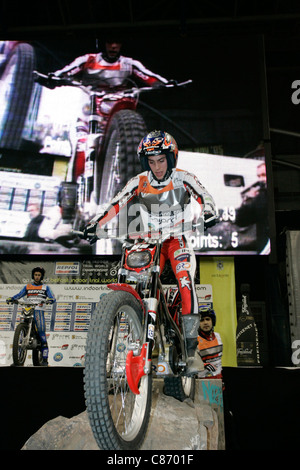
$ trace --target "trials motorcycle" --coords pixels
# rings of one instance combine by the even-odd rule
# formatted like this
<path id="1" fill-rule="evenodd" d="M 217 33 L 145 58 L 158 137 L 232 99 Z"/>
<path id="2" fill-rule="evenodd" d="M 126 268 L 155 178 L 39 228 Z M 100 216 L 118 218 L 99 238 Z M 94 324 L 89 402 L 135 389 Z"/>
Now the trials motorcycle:
<path id="1" fill-rule="evenodd" d="M 131 86 L 124 89 L 111 88 L 108 78 L 106 90 L 100 90 L 90 85 L 85 87 L 82 82 L 69 78 L 57 77 L 52 74 L 46 75 L 34 71 L 35 81 L 42 85 L 53 89 L 58 86 L 68 86 L 80 88 L 88 97 L 89 101 L 87 122 L 78 122 L 76 148 L 70 161 L 66 180 L 61 183 L 59 195 L 59 201 L 62 211 L 62 218 L 67 223 L 71 223 L 74 230 L 82 231 L 86 223 L 98 212 L 98 207 L 108 202 L 124 187 L 128 180 L 134 176 L 139 165 L 137 154 L 137 148 L 141 140 L 148 132 L 143 118 L 137 110 L 139 96 L 143 93 L 165 88 L 180 87 L 192 83 L 192 79 L 179 83 L 170 83 L 156 88 Z"/>
<path id="2" fill-rule="evenodd" d="M 34 317 L 34 311 L 36 307 L 40 307 L 45 303 L 52 303 L 52 301 L 41 301 L 41 299 L 31 299 L 23 300 L 16 300 L 8 301 L 8 303 L 15 303 L 21 306 L 22 310 L 20 316 L 20 322 L 16 327 L 13 339 L 12 356 L 14 366 L 23 366 L 26 359 L 28 350 L 32 350 L 32 361 L 34 366 L 41 366 L 43 358 L 42 357 L 41 343 Z"/>
<path id="3" fill-rule="evenodd" d="M 101 449 L 128 450 L 138 449 L 142 446 L 149 423 L 152 397 L 152 376 L 164 378 L 164 394 L 173 396 L 181 401 L 194 399 L 195 385 L 195 378 L 186 376 L 187 356 L 184 332 L 182 327 L 180 294 L 177 287 L 172 287 L 165 293 L 160 277 L 160 255 L 164 237 L 147 238 L 147 234 L 128 234 L 122 246 L 121 262 L 117 282 L 107 285 L 111 292 L 102 297 L 93 313 L 87 337 L 84 378 L 85 397 L 88 415 L 95 439 Z M 103 237 L 103 228 L 100 233 L 97 237 Z M 90 237 L 90 241 L 95 238 L 94 232 Z"/>

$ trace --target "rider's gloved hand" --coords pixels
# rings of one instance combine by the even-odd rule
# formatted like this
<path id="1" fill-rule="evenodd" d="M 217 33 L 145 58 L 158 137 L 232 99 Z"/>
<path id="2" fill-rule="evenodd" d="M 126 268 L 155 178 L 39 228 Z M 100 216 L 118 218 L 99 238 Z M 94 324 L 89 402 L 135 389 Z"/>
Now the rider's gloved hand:
<path id="1" fill-rule="evenodd" d="M 178 82 L 177 80 L 172 79 L 168 81 L 167 85 L 177 86 Z"/>
<path id="2" fill-rule="evenodd" d="M 84 228 L 83 233 L 81 236 L 81 238 L 88 240 L 90 244 L 94 244 L 98 239 L 107 238 L 107 230 L 99 226 L 98 220 L 93 219 L 95 220 L 90 221 L 88 225 Z"/>
<path id="3" fill-rule="evenodd" d="M 193 219 L 192 226 L 192 232 L 199 234 L 201 234 L 203 232 L 204 228 L 204 223 L 202 217 L 199 217 L 194 220 Z"/>
<path id="4" fill-rule="evenodd" d="M 96 234 L 96 231 L 98 226 L 98 222 L 91 222 L 84 228 L 82 237 L 90 242 L 90 244 L 94 244 L 97 240 L 98 238 Z"/>
<path id="5" fill-rule="evenodd" d="M 53 89 L 59 86 L 63 86 L 63 85 L 67 84 L 66 80 L 61 79 L 61 78 L 56 76 L 54 73 L 50 73 L 46 75 L 44 75 L 34 72 L 34 78 L 36 82 L 37 82 L 41 85 L 50 89 Z"/>
<path id="6" fill-rule="evenodd" d="M 54 89 L 57 85 L 57 80 L 54 79 L 56 78 L 55 75 L 53 73 L 49 73 L 48 76 L 47 80 L 44 86 L 45 86 L 50 89 Z"/>
<path id="7" fill-rule="evenodd" d="M 10 303 L 14 303 L 14 299 L 13 299 L 10 297 L 6 299 L 6 303 L 9 304 Z"/>
<path id="8" fill-rule="evenodd" d="M 207 211 L 205 211 L 204 214 L 204 230 L 205 230 L 210 227 L 214 226 L 217 222 L 218 218 L 217 217 L 214 213 Z"/>
<path id="9" fill-rule="evenodd" d="M 35 81 L 39 83 L 41 85 L 46 87 L 50 89 L 54 89 L 57 85 L 56 83 L 53 79 L 54 75 L 50 73 L 49 75 L 43 76 L 38 74 L 34 74 Z"/>
<path id="10" fill-rule="evenodd" d="M 54 299 L 47 298 L 46 300 L 46 304 L 53 304 L 54 303 Z"/>

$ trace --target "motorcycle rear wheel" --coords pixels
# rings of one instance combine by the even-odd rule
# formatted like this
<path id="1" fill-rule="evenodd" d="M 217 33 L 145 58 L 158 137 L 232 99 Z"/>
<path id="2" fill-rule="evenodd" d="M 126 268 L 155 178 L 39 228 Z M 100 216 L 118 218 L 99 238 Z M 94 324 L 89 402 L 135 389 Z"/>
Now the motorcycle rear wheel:
<path id="1" fill-rule="evenodd" d="M 15 366 L 23 366 L 25 362 L 27 355 L 27 350 L 23 345 L 23 341 L 24 337 L 26 337 L 28 329 L 27 325 L 23 323 L 19 323 L 16 328 L 15 331 L 13 339 L 13 345 L 12 352 L 13 362 Z"/>
<path id="2" fill-rule="evenodd" d="M 84 378 L 85 396 L 88 416 L 95 439 L 100 449 L 107 450 L 136 450 L 140 448 L 144 440 L 148 426 L 150 415 L 152 395 L 152 374 L 144 375 L 141 379 L 139 385 L 139 394 L 132 393 L 128 385 L 125 367 L 126 359 L 130 344 L 143 341 L 142 310 L 138 302 L 129 292 L 115 291 L 104 296 L 101 300 L 93 314 L 87 338 Z"/>
<path id="3" fill-rule="evenodd" d="M 140 172 L 140 163 L 137 154 L 137 149 L 141 140 L 147 132 L 145 123 L 141 115 L 136 111 L 124 109 L 117 112 L 113 117 L 108 128 L 104 146 L 104 163 L 102 167 L 96 160 L 95 185 L 99 204 L 104 204 L 110 201 L 124 186 L 128 180 Z"/>
<path id="4" fill-rule="evenodd" d="M 34 366 L 41 366 L 43 362 L 43 358 L 41 349 L 39 348 L 32 350 L 32 361 Z"/>
<path id="5" fill-rule="evenodd" d="M 164 394 L 173 397 L 182 402 L 188 398 L 194 401 L 195 393 L 195 377 L 189 377 L 183 376 L 181 377 L 166 377 L 164 380 Z"/>
<path id="6" fill-rule="evenodd" d="M 95 180 L 96 196 L 100 205 L 105 204 L 111 200 L 125 185 L 131 178 L 141 171 L 140 163 L 137 154 L 137 149 L 141 140 L 147 132 L 145 123 L 141 115 L 137 111 L 125 109 L 117 112 L 113 117 L 108 128 L 103 151 L 104 160 L 103 167 L 98 158 L 96 162 Z M 128 227 L 131 219 L 129 215 L 131 206 L 137 201 L 133 200 L 124 207 L 120 209 L 119 215 L 110 221 L 107 225 L 111 232 L 117 235 L 126 233 Z M 116 254 L 121 254 L 121 243 L 110 241 L 113 253 Z"/>

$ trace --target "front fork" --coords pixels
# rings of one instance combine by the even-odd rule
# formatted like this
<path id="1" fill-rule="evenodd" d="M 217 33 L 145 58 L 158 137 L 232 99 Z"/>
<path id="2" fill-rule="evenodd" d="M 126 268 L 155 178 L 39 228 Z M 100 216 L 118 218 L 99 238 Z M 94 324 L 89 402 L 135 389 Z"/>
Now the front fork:
<path id="1" fill-rule="evenodd" d="M 87 215 L 87 218 L 91 216 L 90 211 L 90 207 L 91 195 L 94 190 L 95 170 L 96 155 L 100 152 L 100 147 L 102 142 L 103 134 L 101 130 L 101 126 L 103 118 L 99 115 L 97 108 L 97 96 L 95 93 L 91 93 L 90 100 L 90 104 L 88 128 L 80 126 L 78 127 L 75 162 L 78 160 L 77 164 L 74 163 L 74 167 L 72 179 L 75 179 L 78 184 L 77 199 L 77 204 L 79 209 L 82 213 Z"/>
<path id="2" fill-rule="evenodd" d="M 158 288 L 157 290 L 159 271 L 160 273 L 159 260 L 161 246 L 158 246 L 156 252 L 151 275 L 151 280 L 149 284 L 150 288 L 149 297 L 143 299 L 145 310 L 145 320 L 143 342 L 141 349 L 133 345 L 132 349 L 128 352 L 126 360 L 126 373 L 128 385 L 134 394 L 139 394 L 138 384 L 142 377 L 151 373 L 152 365 L 152 353 L 154 345 L 155 335 L 155 327 L 157 318 L 158 306 Z M 121 266 L 123 263 L 123 259 L 122 257 Z"/>
<path id="3" fill-rule="evenodd" d="M 88 211 L 88 207 L 91 199 L 91 195 L 94 189 L 94 178 L 96 155 L 99 151 L 100 146 L 102 141 L 101 124 L 103 118 L 97 113 L 97 95 L 92 92 L 90 99 L 90 103 L 89 124 L 88 133 L 85 145 L 85 160 L 83 180 L 83 188 L 79 191 L 81 199 L 80 204 L 84 211 Z"/>
<path id="4" fill-rule="evenodd" d="M 158 308 L 158 299 L 154 297 L 144 298 L 145 309 L 146 313 L 145 317 L 144 334 L 142 346 L 133 343 L 127 355 L 126 362 L 126 372 L 128 385 L 133 393 L 139 394 L 138 385 L 141 377 L 152 372 L 152 355 L 155 343 L 155 334 L 157 331 L 158 339 L 158 360 L 157 364 L 156 375 L 161 377 L 174 376 L 178 370 L 183 369 L 186 365 L 186 355 L 184 339 L 171 315 L 168 315 L 168 308 L 163 297 L 160 301 L 164 303 L 161 308 L 167 312 L 169 327 L 177 338 L 177 342 L 179 341 L 180 354 L 177 350 L 177 346 L 172 341 L 168 342 L 165 336 L 164 324 L 156 317 L 159 313 Z M 157 291 L 163 295 L 161 285 L 160 285 Z"/>
<path id="5" fill-rule="evenodd" d="M 145 320 L 143 344 L 141 349 L 134 345 L 127 355 L 126 364 L 126 368 L 127 380 L 132 393 L 139 394 L 138 384 L 142 376 L 151 373 L 152 367 L 152 354 L 154 347 L 156 325 L 158 325 L 157 330 L 159 336 L 159 351 L 157 375 L 174 375 L 171 365 L 172 361 L 172 354 L 174 345 L 167 343 L 164 335 L 163 326 L 157 318 L 159 311 L 158 307 L 159 301 L 163 302 L 162 308 L 168 313 L 168 309 L 163 294 L 161 282 L 159 278 L 160 269 L 158 260 L 159 260 L 161 245 L 156 250 L 156 260 L 152 269 L 150 287 L 149 297 L 143 299 L 145 310 Z M 175 334 L 180 340 L 180 345 L 183 357 L 185 360 L 184 346 L 184 342 L 177 326 L 170 314 L 168 319 Z"/>
<path id="6" fill-rule="evenodd" d="M 32 331 L 33 318 L 31 318 L 30 321 L 24 322 L 21 319 L 21 322 L 25 323 L 27 326 L 27 331 L 26 335 L 23 339 L 22 344 L 20 345 L 22 349 L 28 349 L 30 345 L 31 329 Z"/>

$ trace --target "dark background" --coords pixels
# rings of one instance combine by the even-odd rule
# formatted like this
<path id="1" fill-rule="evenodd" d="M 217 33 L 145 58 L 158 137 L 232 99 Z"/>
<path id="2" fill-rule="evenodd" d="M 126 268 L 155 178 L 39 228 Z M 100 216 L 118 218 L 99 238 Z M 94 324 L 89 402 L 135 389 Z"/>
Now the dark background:
<path id="1" fill-rule="evenodd" d="M 300 405 L 296 395 L 300 385 L 300 369 L 272 368 L 224 368 L 223 372 L 225 385 L 224 391 L 226 447 L 227 451 L 239 450 L 244 451 L 266 450 L 290 452 L 298 449 L 299 441 L 299 425 Z M 0 450 L 16 451 L 20 450 L 27 440 L 47 422 L 59 416 L 71 418 L 85 410 L 83 383 L 83 368 L 51 367 L 47 368 L 14 368 L 0 367 L 0 373 L 1 431 Z"/>

